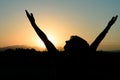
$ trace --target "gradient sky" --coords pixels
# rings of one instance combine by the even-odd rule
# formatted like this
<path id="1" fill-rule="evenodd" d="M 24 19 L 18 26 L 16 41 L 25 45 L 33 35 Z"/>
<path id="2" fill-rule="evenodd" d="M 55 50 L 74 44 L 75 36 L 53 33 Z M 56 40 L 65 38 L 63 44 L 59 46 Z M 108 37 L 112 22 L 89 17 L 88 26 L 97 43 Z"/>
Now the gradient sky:
<path id="1" fill-rule="evenodd" d="M 28 45 L 33 47 L 36 46 L 42 47 L 43 45 L 41 41 L 31 26 L 27 18 L 24 10 L 28 9 L 28 11 L 33 13 L 36 20 L 37 25 L 47 34 L 49 38 L 52 38 L 52 40 L 56 47 L 62 47 L 65 45 L 65 41 L 69 39 L 71 35 L 77 35 L 83 38 L 90 44 L 91 44 L 101 31 L 104 29 L 111 18 L 116 15 L 120 16 L 120 0 L 0 0 L 0 47 L 3 47 L 13 45 Z M 98 50 L 120 50 L 120 20 L 118 16 L 118 19 L 114 25 L 112 27 L 107 35 L 98 48 Z"/>

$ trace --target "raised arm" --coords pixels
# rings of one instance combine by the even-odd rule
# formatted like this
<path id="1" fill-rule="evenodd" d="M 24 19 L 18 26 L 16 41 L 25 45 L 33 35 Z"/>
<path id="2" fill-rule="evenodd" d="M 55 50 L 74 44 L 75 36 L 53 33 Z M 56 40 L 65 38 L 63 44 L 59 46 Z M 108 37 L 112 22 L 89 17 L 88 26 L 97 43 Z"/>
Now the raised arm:
<path id="1" fill-rule="evenodd" d="M 109 22 L 105 29 L 101 32 L 95 40 L 90 46 L 90 48 L 92 51 L 96 51 L 98 46 L 99 46 L 100 43 L 104 38 L 111 27 L 115 22 L 116 21 L 118 16 L 113 17 L 115 16 L 113 16 L 111 20 Z"/>
<path id="2" fill-rule="evenodd" d="M 32 26 L 36 32 L 37 34 L 41 39 L 44 43 L 48 51 L 49 53 L 50 51 L 50 55 L 56 55 L 56 53 L 58 53 L 57 49 L 55 47 L 52 43 L 53 42 L 50 42 L 44 32 L 40 29 L 38 27 L 35 22 L 35 21 L 34 17 L 32 13 L 30 15 L 26 9 L 25 11 L 27 16 Z"/>

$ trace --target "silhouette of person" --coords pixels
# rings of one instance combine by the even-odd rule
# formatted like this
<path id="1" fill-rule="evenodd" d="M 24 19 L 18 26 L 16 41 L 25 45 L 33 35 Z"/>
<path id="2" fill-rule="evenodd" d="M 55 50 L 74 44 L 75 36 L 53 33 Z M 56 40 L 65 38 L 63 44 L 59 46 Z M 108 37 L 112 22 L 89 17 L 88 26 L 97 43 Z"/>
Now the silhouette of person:
<path id="1" fill-rule="evenodd" d="M 100 43 L 104 38 L 111 27 L 115 22 L 116 21 L 118 16 L 116 14 L 115 18 L 113 15 L 112 19 L 111 19 L 106 27 L 98 36 L 93 42 L 90 46 L 87 42 L 87 41 L 76 35 L 72 36 L 71 36 L 70 40 L 66 41 L 66 43 L 64 47 L 66 53 L 69 53 L 69 56 L 71 57 L 71 61 L 72 59 L 74 64 L 74 60 L 77 61 L 75 60 L 80 61 L 78 60 L 80 56 L 83 57 L 81 56 L 85 56 L 89 54 L 84 54 L 82 53 L 87 53 L 96 52 L 96 50 L 98 47 Z M 48 40 L 48 39 L 44 32 L 40 29 L 38 27 L 35 22 L 35 21 L 34 17 L 32 13 L 30 15 L 26 9 L 25 11 L 27 16 L 32 26 L 40 38 L 41 38 L 45 45 L 49 53 L 49 54 L 54 61 L 57 57 L 55 56 L 59 55 L 59 52 L 50 40 Z"/>

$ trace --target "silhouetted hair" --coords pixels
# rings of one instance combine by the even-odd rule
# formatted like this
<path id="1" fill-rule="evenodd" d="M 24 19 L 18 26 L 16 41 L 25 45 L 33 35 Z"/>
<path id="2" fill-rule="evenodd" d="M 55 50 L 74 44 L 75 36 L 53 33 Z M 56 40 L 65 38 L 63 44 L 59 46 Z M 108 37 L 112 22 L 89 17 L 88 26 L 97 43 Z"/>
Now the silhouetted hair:
<path id="1" fill-rule="evenodd" d="M 86 42 L 88 41 L 86 41 L 80 37 L 75 35 L 76 36 L 71 36 L 70 40 L 68 41 L 66 41 L 66 43 L 65 47 L 64 47 L 67 52 L 69 52 L 69 51 L 73 53 L 74 52 L 86 52 L 89 48 L 89 44 Z"/>

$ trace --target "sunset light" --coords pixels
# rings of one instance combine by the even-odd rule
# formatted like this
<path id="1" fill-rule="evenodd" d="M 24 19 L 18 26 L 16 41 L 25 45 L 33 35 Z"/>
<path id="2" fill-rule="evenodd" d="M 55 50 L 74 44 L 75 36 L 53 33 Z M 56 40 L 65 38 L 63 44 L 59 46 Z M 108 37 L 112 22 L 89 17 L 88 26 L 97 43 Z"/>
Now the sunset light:
<path id="1" fill-rule="evenodd" d="M 46 49 L 45 45 L 39 38 L 35 40 L 36 42 L 35 41 L 36 44 L 35 45 L 40 47 L 44 49 Z M 53 36 L 49 35 L 48 34 L 48 38 L 54 45 L 55 41 L 55 40 Z"/>
<path id="2" fill-rule="evenodd" d="M 40 29 L 44 31 L 50 41 L 57 47 L 62 47 L 65 45 L 65 41 L 69 39 L 71 35 L 77 35 L 83 38 L 90 44 L 91 44 L 98 35 L 106 26 L 108 22 L 112 17 L 112 16 L 119 15 L 120 13 L 120 4 L 119 6 L 120 1 L 118 0 L 109 1 L 109 0 L 103 1 L 105 0 L 92 0 L 88 1 L 84 0 L 57 0 L 50 0 L 52 1 L 46 0 L 41 0 L 31 1 L 33 0 L 27 1 L 13 1 L 15 0 L 9 1 L 4 0 L 0 1 L 1 10 L 0 21 L 0 39 L 1 37 L 0 43 L 0 47 L 2 47 L 10 45 L 21 45 L 38 46 L 44 48 L 45 48 L 45 46 L 32 27 L 25 13 L 25 9 L 34 14 L 35 19 L 37 24 Z M 110 49 L 116 50 L 120 49 L 120 40 L 119 31 L 120 27 L 119 24 L 119 20 L 118 18 L 115 25 L 113 25 L 110 31 L 102 42 L 98 48 L 98 50 L 112 50 Z M 20 3 L 24 5 L 21 6 Z M 107 46 L 103 46 L 107 44 Z"/>
<path id="3" fill-rule="evenodd" d="M 95 78 L 96 76 L 103 77 L 111 78 L 113 76 L 120 76 L 120 67 L 118 66 L 120 63 L 120 0 L 0 0 L 0 61 L 1 67 L 0 74 L 0 78 L 18 78 L 22 77 L 31 78 L 38 78 L 39 80 L 44 79 L 50 80 L 50 79 L 54 80 L 59 79 L 73 79 L 86 78 L 90 77 Z M 59 67 L 56 65 L 64 65 Z M 80 65 L 81 67 L 77 66 Z"/>
<path id="4" fill-rule="evenodd" d="M 53 44 L 57 42 L 54 41 L 56 41 L 52 35 L 48 35 L 48 38 Z"/>

